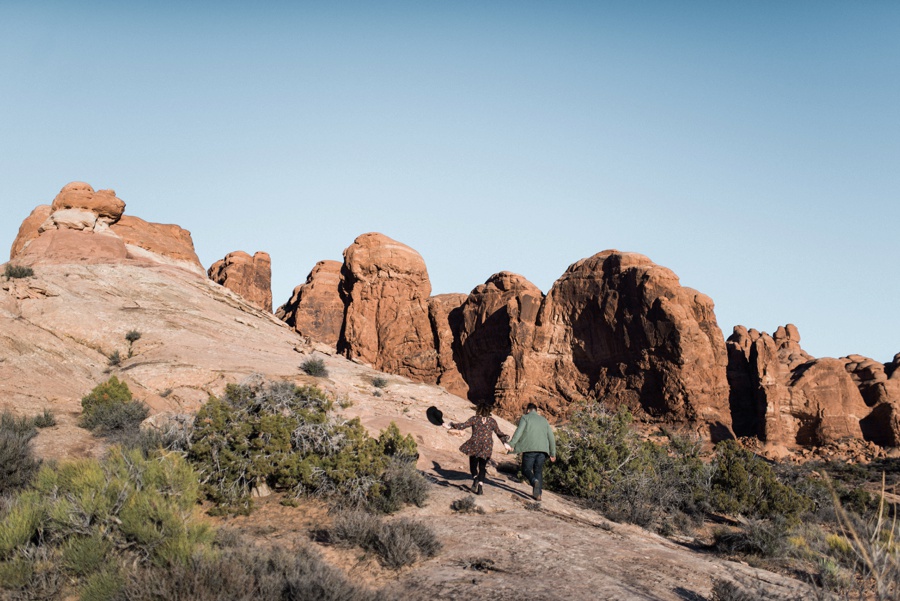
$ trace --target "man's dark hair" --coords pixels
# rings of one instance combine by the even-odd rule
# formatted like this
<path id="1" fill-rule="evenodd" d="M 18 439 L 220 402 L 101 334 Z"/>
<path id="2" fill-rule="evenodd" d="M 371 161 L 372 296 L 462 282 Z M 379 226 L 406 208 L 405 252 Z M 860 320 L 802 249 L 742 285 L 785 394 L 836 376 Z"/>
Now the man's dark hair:
<path id="1" fill-rule="evenodd" d="M 526 413 L 535 410 L 537 410 L 537 408 L 536 404 L 532 402 L 533 403 L 529 403 L 526 408 Z"/>

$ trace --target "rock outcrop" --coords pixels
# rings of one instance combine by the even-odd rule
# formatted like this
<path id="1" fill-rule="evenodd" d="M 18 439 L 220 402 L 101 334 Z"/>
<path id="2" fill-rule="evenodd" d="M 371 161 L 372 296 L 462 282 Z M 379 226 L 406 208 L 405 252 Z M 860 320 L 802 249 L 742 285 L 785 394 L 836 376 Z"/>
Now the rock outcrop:
<path id="1" fill-rule="evenodd" d="M 896 405 L 900 400 L 897 385 L 888 379 L 887 366 L 857 355 L 842 359 L 812 357 L 800 347 L 800 336 L 796 327 L 789 324 L 777 329 L 774 336 L 738 325 L 727 341 L 729 360 L 728 376 L 731 386 L 731 403 L 735 433 L 739 436 L 756 436 L 768 444 L 790 449 L 799 446 L 819 446 L 845 439 L 864 439 L 883 445 L 895 445 L 900 437 L 897 422 Z"/>
<path id="2" fill-rule="evenodd" d="M 436 382 L 439 377 L 438 355 L 429 317 L 428 301 L 431 287 L 424 261 L 416 250 L 378 233 L 368 233 L 360 236 L 345 250 L 342 271 L 341 293 L 346 309 L 341 338 L 337 348 L 348 357 L 370 365 L 379 370 L 404 376 L 423 382 Z"/>
<path id="3" fill-rule="evenodd" d="M 563 399 L 593 398 L 613 407 L 625 405 L 639 418 L 694 426 L 704 436 L 716 441 L 731 436 L 726 371 L 727 360 L 723 337 L 716 322 L 712 299 L 694 290 L 680 285 L 677 275 L 642 255 L 609 250 L 573 264 L 553 286 L 541 306 L 536 325 L 531 371 L 526 366 L 526 377 L 538 397 L 545 389 Z"/>
<path id="4" fill-rule="evenodd" d="M 289 301 L 277 309 L 275 315 L 303 335 L 336 348 L 339 340 L 344 317 L 344 304 L 340 293 L 342 264 L 337 261 L 324 260 L 317 263 L 308 275 L 305 283 L 294 288 L 293 293 Z"/>
<path id="5" fill-rule="evenodd" d="M 468 396 L 469 387 L 459 370 L 454 355 L 453 344 L 461 328 L 462 311 L 461 307 L 468 297 L 464 294 L 454 293 L 431 296 L 428 301 L 429 317 L 435 341 L 439 373 L 436 383 L 443 387 L 451 393 L 464 398 Z"/>
<path id="6" fill-rule="evenodd" d="M 469 387 L 469 398 L 477 402 L 494 400 L 502 413 L 512 416 L 521 413 L 528 401 L 537 400 L 547 408 L 546 395 L 533 395 L 527 385 L 531 380 L 522 371 L 534 337 L 534 327 L 543 297 L 542 292 L 533 284 L 520 275 L 508 272 L 499 272 L 472 291 L 461 308 L 461 325 L 454 343 L 454 353 L 458 367 Z"/>
<path id="7" fill-rule="evenodd" d="M 51 205 L 40 205 L 24 220 L 11 249 L 10 259 L 25 263 L 78 261 L 88 263 L 131 260 L 138 262 L 146 261 L 173 265 L 197 273 L 205 273 L 194 250 L 190 232 L 177 226 L 151 223 L 124 214 L 125 204 L 112 190 L 95 190 L 84 182 L 74 182 L 64 186 Z"/>
<path id="8" fill-rule="evenodd" d="M 208 277 L 213 281 L 233 291 L 255 306 L 267 312 L 272 313 L 271 271 L 271 260 L 269 254 L 262 252 L 257 252 L 251 257 L 247 252 L 237 251 L 228 254 L 224 258 L 214 263 L 208 270 Z"/>

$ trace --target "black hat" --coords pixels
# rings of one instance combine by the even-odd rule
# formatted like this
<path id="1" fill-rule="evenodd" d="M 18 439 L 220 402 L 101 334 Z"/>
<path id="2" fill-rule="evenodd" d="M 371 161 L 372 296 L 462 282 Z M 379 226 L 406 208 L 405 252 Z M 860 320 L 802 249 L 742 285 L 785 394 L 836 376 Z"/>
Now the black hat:
<path id="1" fill-rule="evenodd" d="M 426 414 L 428 420 L 432 425 L 440 426 L 444 423 L 443 419 L 443 415 L 441 411 L 435 407 L 433 405 L 427 409 Z"/>

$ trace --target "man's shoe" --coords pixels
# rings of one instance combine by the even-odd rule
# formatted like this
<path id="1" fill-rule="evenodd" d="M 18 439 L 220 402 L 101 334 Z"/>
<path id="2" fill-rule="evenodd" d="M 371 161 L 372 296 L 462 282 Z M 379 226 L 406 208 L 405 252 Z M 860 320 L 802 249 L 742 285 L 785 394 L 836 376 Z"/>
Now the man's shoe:
<path id="1" fill-rule="evenodd" d="M 475 490 L 475 494 L 480 495 L 484 494 L 483 493 L 483 488 L 481 483 L 478 483 Z"/>
<path id="2" fill-rule="evenodd" d="M 536 485 L 534 485 L 533 488 L 532 492 L 532 496 L 534 500 L 539 501 L 541 500 L 541 494 L 538 489 Z"/>

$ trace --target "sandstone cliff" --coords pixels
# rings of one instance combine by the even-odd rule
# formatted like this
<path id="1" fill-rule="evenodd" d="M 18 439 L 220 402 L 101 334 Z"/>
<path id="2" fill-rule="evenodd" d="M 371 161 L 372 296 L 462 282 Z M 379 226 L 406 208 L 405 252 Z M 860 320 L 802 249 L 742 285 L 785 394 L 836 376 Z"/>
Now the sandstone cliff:
<path id="1" fill-rule="evenodd" d="M 344 318 L 344 303 L 340 294 L 341 262 L 327 260 L 318 262 L 307 277 L 306 282 L 293 290 L 292 297 L 276 311 L 276 316 L 295 329 L 298 333 L 336 348 L 339 340 Z"/>

